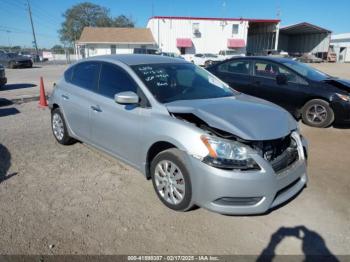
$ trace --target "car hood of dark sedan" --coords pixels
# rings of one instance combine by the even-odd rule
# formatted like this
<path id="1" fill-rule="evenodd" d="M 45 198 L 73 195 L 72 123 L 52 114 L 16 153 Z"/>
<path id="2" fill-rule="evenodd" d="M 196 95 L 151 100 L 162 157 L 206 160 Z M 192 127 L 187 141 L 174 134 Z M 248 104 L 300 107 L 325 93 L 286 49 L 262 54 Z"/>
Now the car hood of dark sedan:
<path id="1" fill-rule="evenodd" d="M 348 80 L 336 78 L 332 78 L 330 79 L 324 80 L 325 82 L 338 88 L 344 91 L 349 92 L 350 92 L 350 81 Z"/>
<path id="2" fill-rule="evenodd" d="M 219 129 L 232 134 L 246 140 L 269 140 L 281 138 L 286 136 L 293 130 L 297 128 L 296 122 L 288 112 L 281 108 L 269 102 L 246 95 L 241 94 L 236 96 L 210 99 L 186 100 L 181 100 L 168 103 L 165 105 L 170 113 L 187 114 L 189 113 L 194 115 L 211 127 Z"/>

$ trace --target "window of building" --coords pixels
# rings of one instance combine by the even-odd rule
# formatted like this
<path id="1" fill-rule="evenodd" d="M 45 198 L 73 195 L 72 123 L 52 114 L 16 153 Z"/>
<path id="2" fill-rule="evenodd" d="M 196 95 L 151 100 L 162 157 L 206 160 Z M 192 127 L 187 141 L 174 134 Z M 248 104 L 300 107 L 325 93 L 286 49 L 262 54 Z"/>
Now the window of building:
<path id="1" fill-rule="evenodd" d="M 237 24 L 233 24 L 232 27 L 232 35 L 237 35 L 239 32 L 239 25 Z"/>
<path id="2" fill-rule="evenodd" d="M 192 26 L 193 35 L 196 37 L 200 37 L 201 35 L 199 25 L 199 23 L 193 23 Z"/>

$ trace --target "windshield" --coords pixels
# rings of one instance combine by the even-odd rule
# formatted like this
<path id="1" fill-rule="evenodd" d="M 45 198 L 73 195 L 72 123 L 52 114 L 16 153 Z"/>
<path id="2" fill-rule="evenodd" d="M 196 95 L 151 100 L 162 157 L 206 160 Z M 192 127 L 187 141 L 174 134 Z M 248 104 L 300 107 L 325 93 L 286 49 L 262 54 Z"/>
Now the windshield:
<path id="1" fill-rule="evenodd" d="M 161 103 L 167 103 L 179 100 L 205 99 L 232 96 L 237 93 L 229 87 L 229 86 L 205 70 L 190 63 L 173 63 L 169 64 L 161 64 L 139 65 L 132 66 L 133 69 L 156 99 Z"/>
<path id="2" fill-rule="evenodd" d="M 291 60 L 289 61 L 287 61 L 283 62 L 284 65 L 294 70 L 303 76 L 314 81 L 322 81 L 327 79 L 331 77 L 330 76 L 310 66 L 303 63 L 298 62 Z"/>
<path id="3" fill-rule="evenodd" d="M 212 54 L 207 53 L 203 55 L 206 57 L 209 57 L 216 58 L 217 56 L 213 54 Z"/>

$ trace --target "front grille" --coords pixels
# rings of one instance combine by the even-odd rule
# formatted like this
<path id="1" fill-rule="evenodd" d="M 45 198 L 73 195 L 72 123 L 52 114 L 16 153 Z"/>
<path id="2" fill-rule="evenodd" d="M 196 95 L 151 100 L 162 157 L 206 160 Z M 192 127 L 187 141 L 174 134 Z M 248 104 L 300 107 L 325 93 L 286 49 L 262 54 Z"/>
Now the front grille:
<path id="1" fill-rule="evenodd" d="M 261 141 L 252 142 L 251 146 L 258 152 L 261 157 L 270 162 L 275 172 L 281 171 L 289 166 L 297 160 L 298 160 L 298 154 L 297 145 L 294 139 L 289 135 L 280 139 Z"/>

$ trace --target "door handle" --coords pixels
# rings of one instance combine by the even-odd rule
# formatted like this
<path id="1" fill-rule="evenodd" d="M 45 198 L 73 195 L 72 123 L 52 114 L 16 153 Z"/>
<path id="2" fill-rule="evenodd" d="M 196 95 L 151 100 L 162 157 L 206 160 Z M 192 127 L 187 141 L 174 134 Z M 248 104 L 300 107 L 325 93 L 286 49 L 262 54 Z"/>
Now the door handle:
<path id="1" fill-rule="evenodd" d="M 68 100 L 69 98 L 69 96 L 65 95 L 61 95 L 61 96 L 64 100 Z"/>
<path id="2" fill-rule="evenodd" d="M 90 106 L 91 109 L 96 112 L 102 112 L 101 108 L 97 105 L 95 106 Z"/>

